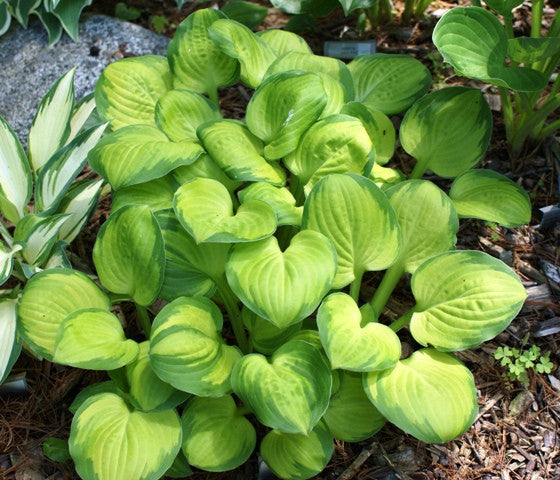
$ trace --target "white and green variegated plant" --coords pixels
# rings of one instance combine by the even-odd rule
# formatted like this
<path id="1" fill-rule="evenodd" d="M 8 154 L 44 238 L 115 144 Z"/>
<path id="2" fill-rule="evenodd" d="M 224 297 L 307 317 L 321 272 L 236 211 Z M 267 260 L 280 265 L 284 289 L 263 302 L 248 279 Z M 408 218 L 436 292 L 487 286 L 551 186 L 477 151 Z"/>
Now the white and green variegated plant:
<path id="1" fill-rule="evenodd" d="M 67 268 L 71 266 L 65 253 L 66 247 L 79 233 L 96 208 L 103 180 L 76 180 L 87 161 L 88 153 L 101 137 L 108 124 L 104 123 L 84 130 L 84 126 L 96 105 L 92 94 L 76 104 L 74 98 L 74 70 L 71 70 L 58 79 L 41 102 L 31 127 L 28 139 L 28 155 L 24 151 L 19 140 L 5 120 L 0 117 L 0 285 L 8 284 L 9 289 L 1 290 L 0 299 L 0 383 L 5 379 L 21 350 L 22 342 L 17 326 L 18 297 L 24 283 L 40 271 L 60 267 Z"/>
<path id="2" fill-rule="evenodd" d="M 481 218 L 513 227 L 530 220 L 529 196 L 506 176 L 474 168 L 482 158 L 490 140 L 491 114 L 480 91 L 458 86 L 430 92 L 430 74 L 423 65 L 411 57 L 378 54 L 359 57 L 349 64 L 312 54 L 301 37 L 277 29 L 257 34 L 214 9 L 197 10 L 180 25 L 165 58 L 152 55 L 118 61 L 105 69 L 94 92 L 98 110 L 112 131 L 89 152 L 89 163 L 113 188 L 113 209 L 97 238 L 93 253 L 99 284 L 74 269 L 45 270 L 28 281 L 18 307 L 18 332 L 37 354 L 61 364 L 107 371 L 112 380 L 88 387 L 74 402 L 69 451 L 83 480 L 155 480 L 167 473 L 188 472 L 188 465 L 214 472 L 235 469 L 252 455 L 261 431 L 260 455 L 274 473 L 284 479 L 307 479 L 325 468 L 333 452 L 333 438 L 356 442 L 374 435 L 387 420 L 425 442 L 446 442 L 467 431 L 478 413 L 474 377 L 452 353 L 479 345 L 505 329 L 521 309 L 526 293 L 515 273 L 499 260 L 477 251 L 455 250 L 460 217 Z M 218 88 L 240 82 L 254 90 L 243 121 L 221 118 Z M 388 324 L 385 306 L 398 282 L 408 276 L 415 303 L 395 322 Z M 385 166 L 393 156 L 397 133 L 387 115 L 404 114 L 399 141 L 417 163 L 410 175 Z M 129 339 L 110 306 L 122 301 L 135 303 L 142 332 Z M 385 272 L 372 298 L 364 298 L 360 289 L 365 272 Z M 398 332 L 407 326 L 420 348 L 403 360 Z M 454 181 L 449 194 L 422 176 L 427 170 Z"/>

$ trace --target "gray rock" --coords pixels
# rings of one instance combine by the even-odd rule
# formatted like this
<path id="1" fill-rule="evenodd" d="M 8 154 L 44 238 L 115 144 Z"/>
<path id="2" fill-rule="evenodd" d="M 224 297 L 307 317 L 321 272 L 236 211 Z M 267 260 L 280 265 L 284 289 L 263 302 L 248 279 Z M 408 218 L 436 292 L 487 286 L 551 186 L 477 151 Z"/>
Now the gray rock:
<path id="1" fill-rule="evenodd" d="M 15 131 L 25 145 L 30 126 L 40 101 L 59 76 L 76 65 L 75 86 L 77 100 L 93 91 L 96 82 L 103 69 L 110 63 L 126 56 L 136 56 L 148 54 L 165 55 L 169 39 L 138 26 L 118 19 L 101 15 L 93 15 L 81 24 L 78 42 L 74 43 L 66 34 L 57 45 L 49 47 L 47 34 L 39 23 L 34 23 L 27 31 L 18 26 L 0 38 L 0 114 Z"/>

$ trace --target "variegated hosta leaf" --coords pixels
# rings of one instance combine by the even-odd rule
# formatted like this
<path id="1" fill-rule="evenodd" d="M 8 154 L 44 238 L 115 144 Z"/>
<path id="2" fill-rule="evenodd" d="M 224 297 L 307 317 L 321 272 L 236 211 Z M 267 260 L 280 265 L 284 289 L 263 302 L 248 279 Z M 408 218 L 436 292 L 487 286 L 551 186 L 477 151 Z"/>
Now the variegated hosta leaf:
<path id="1" fill-rule="evenodd" d="M 4 2 L 0 4 L 0 36 L 7 32 L 10 26 L 11 22 L 12 16 L 8 9 L 8 4 Z"/>
<path id="2" fill-rule="evenodd" d="M 65 146 L 69 143 L 80 133 L 96 107 L 94 95 L 95 94 L 91 93 L 81 99 L 74 108 L 70 121 L 70 132 L 66 141 Z"/>
<path id="3" fill-rule="evenodd" d="M 530 199 L 526 191 L 516 183 L 503 175 L 490 170 L 477 169 L 468 171 L 456 178 L 451 187 L 449 194 L 460 217 L 475 218 L 498 223 L 508 228 L 514 228 L 528 223 L 531 218 L 531 204 Z"/>
<path id="4" fill-rule="evenodd" d="M 126 58 L 110 64 L 105 68 L 96 84 L 95 91 L 95 99 L 98 112 L 101 118 L 106 121 L 110 121 L 110 128 L 114 131 L 126 126 L 141 124 L 155 126 L 154 115 L 157 101 L 173 88 L 173 79 L 166 58 L 155 55 L 147 55 L 138 57 Z"/>
<path id="5" fill-rule="evenodd" d="M 285 30 L 275 29 L 268 29 L 256 33 L 258 37 L 266 43 L 279 57 L 288 52 L 312 53 L 311 49 L 305 40 L 297 34 Z"/>
<path id="6" fill-rule="evenodd" d="M 50 46 L 56 44 L 60 39 L 62 35 L 63 31 L 62 25 L 56 16 L 48 11 L 45 7 L 45 2 L 43 2 L 34 10 L 34 14 L 38 16 L 39 19 L 43 25 L 48 34 L 48 45 Z"/>
<path id="7" fill-rule="evenodd" d="M 164 133 L 154 127 L 143 125 L 131 125 L 105 136 L 89 154 L 89 161 L 92 168 L 110 183 L 115 191 L 123 187 L 146 182 L 163 176 L 179 166 L 192 164 L 203 153 L 203 149 L 198 142 L 188 140 L 180 142 L 171 142 Z"/>
<path id="8" fill-rule="evenodd" d="M 345 103 L 345 98 L 346 94 L 343 86 L 341 82 L 335 79 L 326 73 L 319 72 L 315 73 L 320 76 L 323 84 L 323 87 L 327 96 L 327 103 L 320 117 L 321 119 L 339 113 Z"/>
<path id="9" fill-rule="evenodd" d="M 236 363 L 232 373 L 231 382 L 234 391 L 242 400 L 245 405 L 253 411 L 261 423 L 286 433 L 299 433 L 307 436 L 315 426 L 327 408 L 331 392 L 332 382 L 331 372 L 318 349 L 305 341 L 291 340 L 275 351 L 270 360 L 259 354 L 248 354 Z"/>
<path id="10" fill-rule="evenodd" d="M 262 241 L 234 245 L 227 261 L 226 272 L 228 282 L 234 292 L 247 307 L 279 328 L 283 328 L 301 321 L 315 310 L 323 297 L 331 288 L 336 272 L 336 251 L 331 241 L 320 233 L 305 229 L 292 238 L 290 245 L 285 251 L 281 250 L 275 237 L 270 237 Z"/>
<path id="11" fill-rule="evenodd" d="M 91 370 L 113 370 L 128 364 L 135 360 L 139 351 L 138 345 L 135 341 L 127 339 L 119 320 L 115 315 L 105 309 L 95 308 L 89 308 L 76 311 L 69 314 L 62 322 L 58 330 L 54 351 L 53 362 Z"/>
<path id="12" fill-rule="evenodd" d="M 20 300 L 18 309 L 19 333 L 34 352 L 52 362 L 58 329 L 66 317 L 73 312 L 86 308 L 97 308 L 109 311 L 110 301 L 106 294 L 92 281 L 83 273 L 71 269 L 56 268 L 38 273 L 27 282 Z"/>
<path id="13" fill-rule="evenodd" d="M 264 182 L 260 182 L 252 184 L 237 193 L 241 203 L 251 200 L 259 200 L 269 204 L 275 212 L 277 220 L 278 226 L 289 225 L 300 226 L 303 212 L 303 207 L 297 207 L 295 198 L 289 190 L 285 187 L 279 188 Z"/>
<path id="14" fill-rule="evenodd" d="M 238 348 L 233 346 L 227 346 L 220 335 L 223 320 L 220 311 L 216 305 L 204 297 L 181 297 L 168 304 L 155 318 L 151 334 L 149 354 L 151 366 L 158 377 L 180 390 L 202 396 L 223 396 L 231 391 L 230 377 L 233 366 L 242 356 Z"/>
<path id="15" fill-rule="evenodd" d="M 29 163 L 18 139 L 14 132 L 2 117 L 0 117 L 0 211 L 4 217 L 14 223 L 16 223 L 25 216 L 27 204 L 30 200 L 32 189 L 32 176 Z"/>
<path id="16" fill-rule="evenodd" d="M 62 240 L 58 240 L 55 244 L 48 259 L 45 263 L 43 269 L 57 268 L 73 268 L 66 254 L 66 250 L 69 244 Z"/>
<path id="17" fill-rule="evenodd" d="M 370 174 L 369 178 L 374 181 L 375 184 L 384 191 L 406 180 L 406 178 L 400 170 L 382 166 L 375 163 Z"/>
<path id="18" fill-rule="evenodd" d="M 288 480 L 302 480 L 310 478 L 321 472 L 329 462 L 334 451 L 334 443 L 328 430 L 323 423 L 319 423 L 308 435 L 283 433 L 277 430 L 272 430 L 262 440 L 260 448 L 260 454 L 272 472 L 280 478 Z"/>
<path id="19" fill-rule="evenodd" d="M 75 178 L 82 170 L 87 160 L 88 153 L 99 141 L 107 125 L 103 124 L 92 128 L 82 134 L 65 147 L 57 151 L 42 168 L 36 181 L 35 190 L 35 208 L 37 212 L 45 212 L 49 213 L 56 209 L 63 196 L 66 192 Z"/>
<path id="20" fill-rule="evenodd" d="M 7 2 L 9 4 L 11 13 L 25 29 L 28 27 L 28 23 L 29 17 L 31 13 L 34 9 L 38 7 L 41 2 L 40 0 L 10 0 Z"/>
<path id="21" fill-rule="evenodd" d="M 424 346 L 429 345 L 443 351 L 462 350 L 475 347 L 481 343 L 492 338 L 505 329 L 520 310 L 527 294 L 517 275 L 506 265 L 498 259 L 479 251 L 455 251 L 441 254 L 426 261 L 417 269 L 412 278 L 411 285 L 416 301 L 410 326 L 411 332 L 415 339 Z"/>
<path id="22" fill-rule="evenodd" d="M 315 186 L 306 200 L 302 224 L 304 228 L 320 232 L 332 241 L 337 251 L 337 271 L 333 288 L 342 288 L 361 276 L 366 271 L 385 270 L 397 259 L 401 246 L 401 237 L 396 215 L 383 192 L 370 180 L 359 175 L 349 175 L 331 174 L 321 179 Z"/>
<path id="23" fill-rule="evenodd" d="M 83 480 L 112 480 L 116 479 L 139 480 L 158 480 L 172 464 L 181 446 L 182 432 L 179 416 L 175 410 L 168 410 L 160 412 L 143 412 L 133 409 L 118 395 L 111 393 L 101 393 L 88 398 L 80 407 L 73 418 L 69 441 L 69 449 L 77 471 Z"/>
<path id="24" fill-rule="evenodd" d="M 489 106 L 480 90 L 466 87 L 448 87 L 433 92 L 420 99 L 407 111 L 399 131 L 400 140 L 404 149 L 418 161 L 417 169 L 422 173 L 427 169 L 445 178 L 452 178 L 468 170 L 481 160 L 485 153 L 489 143 L 492 131 L 492 116 Z"/>
<path id="25" fill-rule="evenodd" d="M 413 273 L 420 264 L 428 258 L 439 253 L 454 249 L 456 241 L 456 234 L 458 230 L 458 219 L 452 202 L 446 194 L 431 182 L 420 180 L 411 180 L 403 182 L 385 191 L 396 214 L 402 235 L 402 247 L 397 262 L 406 272 Z"/>
<path id="26" fill-rule="evenodd" d="M 0 285 L 4 284 L 8 279 L 11 275 L 13 267 L 13 258 L 15 254 L 23 249 L 23 245 L 19 244 L 15 244 L 12 248 L 8 248 L 0 241 Z"/>
<path id="27" fill-rule="evenodd" d="M 240 74 L 240 78 L 243 83 L 252 88 L 258 88 L 262 82 L 266 72 L 271 63 L 276 59 L 276 55 L 272 49 L 246 26 L 230 19 L 221 19 L 216 21 L 208 28 L 208 32 L 212 40 L 221 51 L 227 55 L 238 60 L 241 67 Z"/>
<path id="28" fill-rule="evenodd" d="M 329 359 L 332 369 L 343 369 L 358 372 L 364 372 L 388 369 L 395 365 L 401 356 L 401 343 L 395 332 L 385 325 L 378 323 L 368 323 L 362 326 L 363 319 L 359 308 L 351 297 L 344 293 L 335 293 L 328 296 L 320 306 L 317 317 L 317 323 L 322 344 Z"/>
<path id="29" fill-rule="evenodd" d="M 207 121 L 218 120 L 222 118 L 218 107 L 205 97 L 199 93 L 188 90 L 171 90 L 161 97 L 155 107 L 155 121 L 157 126 L 173 141 L 178 142 L 186 140 L 198 141 L 196 131 L 199 126 Z"/>
<path id="30" fill-rule="evenodd" d="M 252 133 L 265 142 L 264 156 L 269 159 L 279 159 L 287 155 L 295 150 L 301 137 L 319 117 L 327 104 L 327 96 L 320 76 L 299 71 L 283 72 L 266 79 L 257 90 L 247 106 L 246 117 L 247 124 Z"/>
<path id="31" fill-rule="evenodd" d="M 17 333 L 17 316 L 16 312 L 17 306 L 17 299 L 2 298 L 0 301 L 0 384 L 4 381 L 18 357 L 21 350 L 21 342 L 18 338 Z"/>
<path id="32" fill-rule="evenodd" d="M 298 177 L 299 181 L 304 185 L 305 193 L 308 194 L 316 183 L 324 176 L 335 173 L 353 173 L 369 175 L 375 156 L 375 150 L 367 131 L 360 120 L 347 115 L 337 114 L 328 117 L 314 124 L 304 135 L 295 152 L 284 160 L 289 170 Z"/>
<path id="33" fill-rule="evenodd" d="M 58 149 L 63 146 L 70 132 L 70 121 L 74 106 L 74 79 L 75 67 L 57 80 L 42 100 L 31 126 L 28 141 L 29 159 L 36 176 L 43 166 Z"/>
<path id="34" fill-rule="evenodd" d="M 91 397 L 100 393 L 111 393 L 123 396 L 123 391 L 118 388 L 117 384 L 112 380 L 107 381 L 89 385 L 87 386 L 78 393 L 72 402 L 68 409 L 72 414 L 75 414 L 77 410 L 81 407 L 83 403 Z M 112 371 L 111 374 L 112 374 L 116 371 Z"/>
<path id="35" fill-rule="evenodd" d="M 202 93 L 215 94 L 217 87 L 231 85 L 237 81 L 239 74 L 239 61 L 221 52 L 211 39 L 209 35 L 209 27 L 218 20 L 226 18 L 225 14 L 215 9 L 206 8 L 195 11 L 184 20 L 178 27 L 173 39 L 170 43 L 167 52 L 170 67 L 173 74 L 175 87 L 189 89 Z"/>
<path id="36" fill-rule="evenodd" d="M 240 187 L 241 183 L 231 180 L 216 164 L 207 154 L 202 154 L 195 162 L 189 165 L 180 167 L 172 171 L 171 173 L 174 179 L 181 185 L 197 178 L 210 178 L 218 181 L 233 195 L 236 190 Z"/>
<path id="37" fill-rule="evenodd" d="M 199 178 L 182 185 L 176 192 L 173 206 L 178 219 L 189 234 L 193 236 L 197 243 L 210 242 L 226 243 L 237 242 L 250 242 L 271 236 L 276 229 L 276 215 L 269 205 L 261 201 L 249 201 L 240 206 L 234 215 L 232 199 L 228 191 L 220 182 L 211 179 Z"/>
<path id="38" fill-rule="evenodd" d="M 146 306 L 152 303 L 158 295 L 163 282 L 165 262 L 165 256 L 163 238 L 157 221 L 147 205 L 133 205 L 125 207 L 110 215 L 99 231 L 93 250 L 93 259 L 100 281 L 105 288 L 115 293 L 129 295 L 137 304 Z"/>
<path id="39" fill-rule="evenodd" d="M 93 0 L 60 0 L 57 4 L 51 11 L 58 19 L 64 29 L 73 40 L 77 42 L 78 36 L 79 21 L 82 10 L 87 6 L 91 4 Z"/>
<path id="40" fill-rule="evenodd" d="M 241 313 L 243 322 L 249 333 L 249 339 L 251 344 L 256 351 L 267 355 L 271 354 L 292 337 L 301 329 L 301 323 L 299 322 L 286 328 L 279 328 L 268 321 L 258 316 L 248 308 L 244 307 Z"/>
<path id="41" fill-rule="evenodd" d="M 189 401 L 184 410 L 181 419 L 183 434 L 182 450 L 189 464 L 207 471 L 216 472 L 221 472 L 234 469 L 242 464 L 249 458 L 255 447 L 256 441 L 256 432 L 251 423 L 239 412 L 234 400 L 230 395 L 217 398 L 194 398 Z"/>
<path id="42" fill-rule="evenodd" d="M 111 198 L 112 200 L 111 211 L 114 212 L 125 206 L 134 205 L 148 205 L 154 214 L 159 211 L 172 208 L 173 196 L 180 185 L 175 179 L 172 173 L 148 182 L 125 187 L 113 192 Z"/>
<path id="43" fill-rule="evenodd" d="M 338 439 L 347 442 L 357 442 L 369 438 L 382 428 L 387 421 L 369 400 L 362 385 L 362 375 L 340 371 L 340 385 L 330 400 L 328 409 L 323 418 L 333 436 Z"/>
<path id="44" fill-rule="evenodd" d="M 179 391 L 163 381 L 156 375 L 151 366 L 148 353 L 149 349 L 149 341 L 144 341 L 139 346 L 139 354 L 135 361 L 126 365 L 125 369 L 127 382 L 129 386 L 128 396 L 135 408 L 144 411 L 159 411 L 166 410 L 173 408 L 182 403 L 190 396 L 187 393 Z"/>
<path id="45" fill-rule="evenodd" d="M 198 136 L 207 152 L 217 165 L 234 181 L 266 182 L 280 186 L 286 184 L 286 173 L 276 162 L 267 162 L 263 155 L 264 146 L 261 140 L 252 134 L 243 122 L 227 119 L 204 123 L 197 131 Z"/>
<path id="46" fill-rule="evenodd" d="M 378 53 L 371 55 L 362 55 L 357 57 L 348 65 L 354 81 L 355 93 L 355 100 L 374 110 L 378 110 L 388 115 L 397 114 L 404 111 L 429 90 L 431 83 L 431 75 L 428 69 L 413 57 L 406 55 L 384 54 Z"/>
<path id="47" fill-rule="evenodd" d="M 463 364 L 452 355 L 432 349 L 421 349 L 408 358 L 399 362 L 393 369 L 368 373 L 364 378 L 364 387 L 369 398 L 384 417 L 407 433 L 425 442 L 432 443 L 442 443 L 450 441 L 465 432 L 473 423 L 478 412 L 476 388 L 472 374 Z"/>

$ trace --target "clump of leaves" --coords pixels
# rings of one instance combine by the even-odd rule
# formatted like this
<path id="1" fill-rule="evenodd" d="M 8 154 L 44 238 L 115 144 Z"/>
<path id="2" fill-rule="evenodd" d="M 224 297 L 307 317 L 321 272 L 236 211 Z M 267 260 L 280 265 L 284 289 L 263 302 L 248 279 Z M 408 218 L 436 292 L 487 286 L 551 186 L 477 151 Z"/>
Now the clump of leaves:
<path id="1" fill-rule="evenodd" d="M 540 347 L 534 345 L 527 349 L 521 350 L 514 348 L 510 349 L 508 346 L 502 347 L 498 347 L 494 353 L 494 358 L 500 361 L 500 365 L 508 368 L 507 377 L 512 381 L 517 381 L 526 387 L 529 386 L 529 373 L 550 373 L 554 365 L 550 360 L 551 351 L 542 352 Z"/>

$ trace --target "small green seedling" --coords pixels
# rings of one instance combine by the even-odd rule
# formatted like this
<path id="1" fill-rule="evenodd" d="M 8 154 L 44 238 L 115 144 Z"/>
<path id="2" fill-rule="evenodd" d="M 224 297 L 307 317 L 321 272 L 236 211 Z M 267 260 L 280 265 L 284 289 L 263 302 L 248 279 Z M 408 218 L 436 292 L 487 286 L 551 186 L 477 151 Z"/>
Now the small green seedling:
<path id="1" fill-rule="evenodd" d="M 526 387 L 528 387 L 530 381 L 529 376 L 530 373 L 550 373 L 554 365 L 550 360 L 550 351 L 542 353 L 540 347 L 534 345 L 526 350 L 519 350 L 515 348 L 511 349 L 507 346 L 503 347 L 498 347 L 494 353 L 494 358 L 500 361 L 500 365 L 508 368 L 507 377 L 512 381 L 517 381 Z"/>

